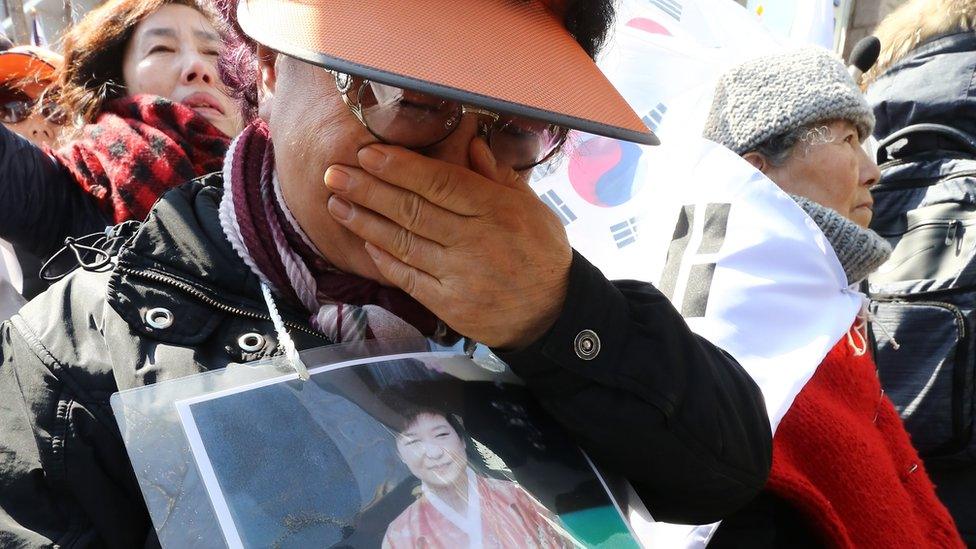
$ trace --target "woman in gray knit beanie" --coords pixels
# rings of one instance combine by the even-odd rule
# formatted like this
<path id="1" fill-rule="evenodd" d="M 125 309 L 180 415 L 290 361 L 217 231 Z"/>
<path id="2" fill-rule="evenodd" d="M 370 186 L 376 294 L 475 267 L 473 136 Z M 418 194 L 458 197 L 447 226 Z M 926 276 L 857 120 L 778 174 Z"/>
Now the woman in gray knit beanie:
<path id="1" fill-rule="evenodd" d="M 881 177 L 877 167 L 860 146 L 860 142 L 869 136 L 874 124 L 874 116 L 864 97 L 842 63 L 827 51 L 819 48 L 809 48 L 749 61 L 723 75 L 718 85 L 703 135 L 742 156 L 788 193 L 801 196 L 832 209 L 865 228 L 870 220 L 872 200 L 868 189 Z"/>
<path id="2" fill-rule="evenodd" d="M 935 495 L 934 489 L 894 407 L 881 390 L 873 360 L 867 351 L 865 319 L 858 317 L 846 336 L 835 344 L 787 411 L 773 439 L 773 465 L 767 485 L 758 498 L 721 524 L 709 547 L 869 547 L 916 546 L 959 547 L 963 546 L 950 516 Z M 754 60 L 732 69 L 719 81 L 703 136 L 739 154 L 790 195 L 820 227 L 837 256 L 851 285 L 857 284 L 885 261 L 892 251 L 887 242 L 867 228 L 872 216 L 871 186 L 881 177 L 877 166 L 860 146 L 875 125 L 871 110 L 841 61 L 824 49 L 807 48 Z"/>

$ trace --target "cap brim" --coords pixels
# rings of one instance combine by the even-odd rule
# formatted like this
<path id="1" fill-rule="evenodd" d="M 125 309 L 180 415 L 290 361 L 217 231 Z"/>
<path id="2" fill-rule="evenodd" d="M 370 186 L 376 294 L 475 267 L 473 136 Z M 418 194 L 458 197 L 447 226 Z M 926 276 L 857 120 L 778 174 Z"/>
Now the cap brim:
<path id="1" fill-rule="evenodd" d="M 34 97 L 45 89 L 54 76 L 55 67 L 43 60 L 29 53 L 9 52 L 0 52 L 0 84 L 19 89 Z"/>
<path id="2" fill-rule="evenodd" d="M 240 0 L 238 11 L 239 24 L 251 38 L 277 51 L 317 65 L 391 85 L 418 90 L 505 113 L 535 118 L 572 129 L 642 144 L 656 145 L 660 142 L 552 13 L 536 0 L 398 0 L 395 4 L 385 0 Z"/>

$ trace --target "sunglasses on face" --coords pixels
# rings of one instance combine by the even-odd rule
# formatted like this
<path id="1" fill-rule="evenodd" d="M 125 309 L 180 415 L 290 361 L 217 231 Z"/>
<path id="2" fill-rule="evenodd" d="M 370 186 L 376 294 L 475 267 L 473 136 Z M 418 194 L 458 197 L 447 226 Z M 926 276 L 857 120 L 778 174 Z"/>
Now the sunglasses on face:
<path id="1" fill-rule="evenodd" d="M 501 114 L 422 92 L 387 85 L 329 70 L 335 78 L 337 87 L 345 103 L 362 124 L 378 139 L 386 143 L 413 149 L 423 149 L 440 143 L 455 131 L 465 114 L 476 114 L 482 119 L 480 129 L 496 159 L 516 170 L 523 170 L 542 164 L 556 154 L 566 139 L 567 132 L 565 128 L 535 119 Z"/>
<path id="2" fill-rule="evenodd" d="M 15 124 L 22 122 L 31 116 L 35 110 L 49 122 L 59 125 L 66 125 L 67 117 L 62 109 L 52 102 L 44 102 L 37 109 L 37 101 L 22 92 L 8 91 L 0 96 L 0 123 Z"/>

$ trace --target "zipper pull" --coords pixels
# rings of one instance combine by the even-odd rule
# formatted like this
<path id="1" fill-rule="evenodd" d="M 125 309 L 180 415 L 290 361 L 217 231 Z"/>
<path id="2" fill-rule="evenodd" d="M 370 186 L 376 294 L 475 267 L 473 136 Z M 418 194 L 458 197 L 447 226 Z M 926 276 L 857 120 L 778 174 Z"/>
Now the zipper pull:
<path id="1" fill-rule="evenodd" d="M 945 240 L 945 246 L 950 246 L 955 240 L 958 229 L 961 224 L 960 220 L 953 220 L 949 222 L 948 229 Z"/>

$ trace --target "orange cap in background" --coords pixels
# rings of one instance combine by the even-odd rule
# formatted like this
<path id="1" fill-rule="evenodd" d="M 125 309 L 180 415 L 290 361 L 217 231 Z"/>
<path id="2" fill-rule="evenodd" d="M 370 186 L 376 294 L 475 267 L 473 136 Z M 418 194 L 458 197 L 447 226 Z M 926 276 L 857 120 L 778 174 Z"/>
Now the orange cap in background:
<path id="1" fill-rule="evenodd" d="M 531 117 L 572 129 L 653 146 L 660 143 L 567 30 L 558 14 L 564 10 L 565 0 L 285 0 L 240 0 L 237 17 L 242 28 L 252 39 L 275 50 L 310 63 L 390 85 L 431 93 L 453 100 L 510 114 Z"/>
<path id="2" fill-rule="evenodd" d="M 53 51 L 34 46 L 16 46 L 0 53 L 0 85 L 22 91 L 31 97 L 35 97 L 44 91 L 53 81 L 55 72 L 63 63 L 63 57 Z"/>

